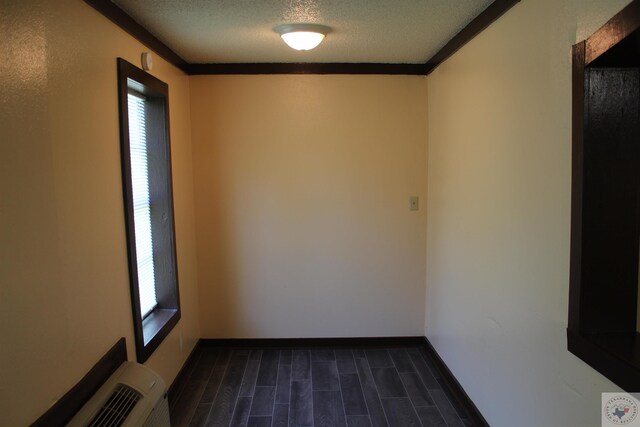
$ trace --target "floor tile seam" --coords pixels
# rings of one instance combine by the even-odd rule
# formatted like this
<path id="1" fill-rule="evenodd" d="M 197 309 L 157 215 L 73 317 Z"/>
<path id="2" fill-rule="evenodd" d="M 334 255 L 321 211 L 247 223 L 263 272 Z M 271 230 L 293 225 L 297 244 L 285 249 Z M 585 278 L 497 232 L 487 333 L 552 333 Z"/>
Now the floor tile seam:
<path id="1" fill-rule="evenodd" d="M 342 382 L 340 377 L 341 377 L 340 373 L 338 371 L 338 382 L 339 386 L 340 398 L 342 402 L 343 412 L 345 422 L 345 426 L 349 427 L 348 426 L 348 424 L 346 412 L 346 405 L 342 389 Z M 336 360 L 336 370 L 337 368 L 337 358 Z"/>
<path id="2" fill-rule="evenodd" d="M 216 392 L 215 396 L 214 396 L 211 404 L 206 418 L 205 419 L 205 426 L 209 420 L 211 416 L 219 393 L 220 393 L 221 387 L 228 372 L 230 368 L 231 362 L 231 356 L 232 352 L 230 350 L 229 356 L 229 360 L 227 364 L 225 365 L 225 369 L 217 389 Z"/>
<path id="3" fill-rule="evenodd" d="M 404 398 L 408 399 L 410 405 L 416 416 L 416 417 L 420 422 L 422 424 L 419 417 L 416 409 L 412 401 L 400 374 L 396 367 L 395 366 L 391 369 L 394 369 L 398 375 L 401 384 L 405 392 L 406 396 L 402 397 L 390 397 L 387 399 L 404 399 Z M 392 361 L 393 363 L 393 358 Z M 383 407 L 384 409 L 384 404 Z"/>
<path id="4" fill-rule="evenodd" d="M 390 427 L 390 424 L 388 420 L 388 416 L 386 412 L 386 410 L 382 404 L 381 396 L 377 385 L 373 376 L 372 370 L 367 357 L 366 351 L 364 351 L 364 358 L 366 362 L 366 364 L 365 369 L 369 369 L 369 373 L 371 374 L 371 380 L 373 384 L 373 386 L 376 392 L 377 397 L 385 417 L 386 425 Z"/>
<path id="5" fill-rule="evenodd" d="M 410 356 L 409 358 L 410 360 L 416 370 L 416 372 L 420 381 L 424 386 L 428 393 L 434 403 L 434 405 L 436 408 L 442 419 L 448 427 L 448 425 L 449 425 L 446 420 L 442 411 L 438 406 L 429 388 L 422 378 L 422 377 L 419 373 L 418 367 L 414 361 Z M 427 362 L 423 360 L 424 363 L 427 368 L 432 375 L 433 377 L 433 373 L 429 368 L 429 366 L 425 363 Z M 420 349 L 418 349 L 418 352 L 420 352 Z M 435 375 L 434 378 L 435 380 Z"/>
<path id="6" fill-rule="evenodd" d="M 460 422 L 464 425 L 462 418 L 449 398 L 444 388 L 449 386 L 445 380 L 444 382 L 444 377 L 442 377 L 444 383 L 445 383 L 444 387 L 438 381 L 433 370 L 431 368 L 427 362 L 427 347 L 423 346 L 417 349 L 427 368 L 429 370 L 436 381 L 440 386 L 439 390 L 441 390 L 445 398 L 449 403 Z M 444 417 L 439 407 L 438 409 L 440 412 L 444 420 Z M 437 369 L 436 365 L 433 367 Z M 448 424 L 446 420 L 444 422 Z"/>
<path id="7" fill-rule="evenodd" d="M 366 408 L 367 408 L 367 413 L 369 417 L 371 423 L 371 414 L 364 391 L 364 390 L 360 376 L 358 372 L 357 371 L 357 364 L 356 367 L 356 378 L 357 376 L 359 386 L 362 393 L 362 396 L 364 400 Z M 355 356 L 352 350 L 352 356 L 354 359 L 354 364 L 356 364 Z"/>
<path id="8" fill-rule="evenodd" d="M 250 397 L 251 397 L 251 402 L 249 406 L 249 414 L 247 418 L 247 425 L 248 423 L 248 419 L 251 415 L 251 411 L 253 404 L 255 393 L 255 391 L 257 387 L 257 381 L 262 363 L 262 359 L 264 355 L 264 349 L 262 349 L 262 353 L 261 353 L 258 365 L 255 381 L 253 387 L 253 391 Z M 249 361 L 247 361 L 247 366 L 248 368 Z M 245 374 L 247 368 L 245 366 Z M 243 375 L 243 382 L 244 380 L 244 373 Z M 242 381 L 241 383 L 241 388 L 242 386 Z M 234 411 L 235 413 L 235 408 Z M 236 403 L 237 404 L 237 400 Z"/>
<path id="9" fill-rule="evenodd" d="M 196 354 L 195 360 L 192 361 L 193 365 L 188 367 L 189 371 L 184 381 L 183 385 L 179 391 L 178 395 L 175 398 L 174 402 L 171 406 L 172 410 L 181 397 L 186 386 L 190 381 L 193 373 L 202 355 L 203 351 L 199 349 Z"/>
<path id="10" fill-rule="evenodd" d="M 282 350 L 280 350 L 278 356 L 278 362 L 276 366 L 276 380 L 273 395 L 273 402 L 271 414 L 272 418 L 272 425 L 273 423 L 273 418 L 275 415 L 275 410 L 276 400 L 279 382 L 280 370 L 280 362 L 282 355 Z"/>
<path id="11" fill-rule="evenodd" d="M 195 400 L 196 401 L 195 406 L 196 409 L 194 410 L 188 420 L 187 425 L 190 425 L 196 412 L 201 400 L 203 396 L 212 374 L 219 357 L 220 352 L 217 352 L 215 361 L 211 367 L 211 371 L 209 373 L 208 377 L 205 381 L 205 384 L 201 391 Z M 197 362 L 199 362 L 203 355 L 201 355 Z M 197 365 L 193 367 L 194 372 L 197 366 Z M 191 375 L 194 374 L 192 370 Z"/>

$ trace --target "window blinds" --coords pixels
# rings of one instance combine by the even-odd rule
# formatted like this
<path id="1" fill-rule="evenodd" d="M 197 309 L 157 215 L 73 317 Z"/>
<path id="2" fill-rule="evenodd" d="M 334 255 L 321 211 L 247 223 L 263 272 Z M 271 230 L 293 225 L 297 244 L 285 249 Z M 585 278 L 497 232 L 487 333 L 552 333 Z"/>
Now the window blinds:
<path id="1" fill-rule="evenodd" d="M 135 239 L 140 305 L 142 318 L 148 315 L 157 305 L 155 282 L 151 220 L 151 206 L 149 184 L 149 172 L 145 118 L 145 99 L 140 95 L 134 92 L 128 92 L 128 104 L 130 151 L 132 188 L 134 216 Z"/>

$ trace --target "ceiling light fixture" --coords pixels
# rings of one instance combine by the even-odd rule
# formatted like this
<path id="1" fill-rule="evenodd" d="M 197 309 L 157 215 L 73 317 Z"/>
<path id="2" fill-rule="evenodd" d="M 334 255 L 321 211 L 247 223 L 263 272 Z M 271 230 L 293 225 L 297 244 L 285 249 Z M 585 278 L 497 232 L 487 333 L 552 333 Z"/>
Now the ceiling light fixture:
<path id="1" fill-rule="evenodd" d="M 326 35 L 331 29 L 327 26 L 315 24 L 284 24 L 274 28 L 274 31 L 280 34 L 285 43 L 293 49 L 304 51 L 313 49 L 320 44 Z"/>

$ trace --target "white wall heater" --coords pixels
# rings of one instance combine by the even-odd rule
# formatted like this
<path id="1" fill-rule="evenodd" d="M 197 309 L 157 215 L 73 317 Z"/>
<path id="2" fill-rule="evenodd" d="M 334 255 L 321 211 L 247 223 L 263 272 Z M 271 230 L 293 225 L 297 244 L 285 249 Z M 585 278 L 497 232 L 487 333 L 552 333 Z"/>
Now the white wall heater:
<path id="1" fill-rule="evenodd" d="M 132 362 L 124 362 L 75 416 L 68 425 L 72 427 L 135 427 L 170 427 L 169 409 L 167 399 L 166 387 L 162 378 L 146 366 Z"/>

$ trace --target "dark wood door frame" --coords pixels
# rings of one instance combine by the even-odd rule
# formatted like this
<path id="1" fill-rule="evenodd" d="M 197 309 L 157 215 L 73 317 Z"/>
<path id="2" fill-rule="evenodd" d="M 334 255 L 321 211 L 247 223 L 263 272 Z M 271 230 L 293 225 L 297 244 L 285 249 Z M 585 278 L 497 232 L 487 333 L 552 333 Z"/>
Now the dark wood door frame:
<path id="1" fill-rule="evenodd" d="M 572 194 L 569 314 L 567 333 L 568 350 L 622 388 L 630 392 L 640 391 L 640 335 L 636 331 L 638 280 L 638 229 L 640 225 L 640 215 L 629 215 L 624 209 L 638 210 L 640 184 L 630 183 L 624 194 L 612 198 L 604 192 L 611 183 L 599 183 L 593 175 L 611 169 L 611 165 L 605 163 L 629 155 L 630 159 L 622 160 L 624 172 L 607 173 L 607 179 L 614 175 L 615 184 L 627 186 L 624 179 L 635 180 L 635 170 L 640 169 L 638 128 L 639 122 L 638 114 L 625 118 L 622 134 L 612 127 L 611 121 L 593 109 L 606 108 L 606 97 L 596 91 L 616 91 L 631 107 L 617 114 L 621 116 L 638 107 L 637 76 L 629 80 L 631 95 L 620 89 L 621 74 L 629 70 L 640 70 L 637 40 L 640 34 L 640 0 L 634 0 L 586 40 L 573 46 L 572 95 Z M 615 238 L 596 228 L 605 226 L 622 227 Z M 616 296 L 621 298 L 621 304 L 613 304 Z M 615 270 L 616 266 L 625 270 L 620 275 Z M 608 108 L 621 110 L 622 106 L 617 105 Z M 618 214 L 626 218 L 617 223 Z M 604 119 L 599 122 L 591 114 Z M 604 268 L 597 263 L 608 263 Z M 607 200 L 594 200 L 597 196 Z M 631 55 L 624 49 L 632 49 Z M 610 147 L 614 153 L 607 152 Z"/>

